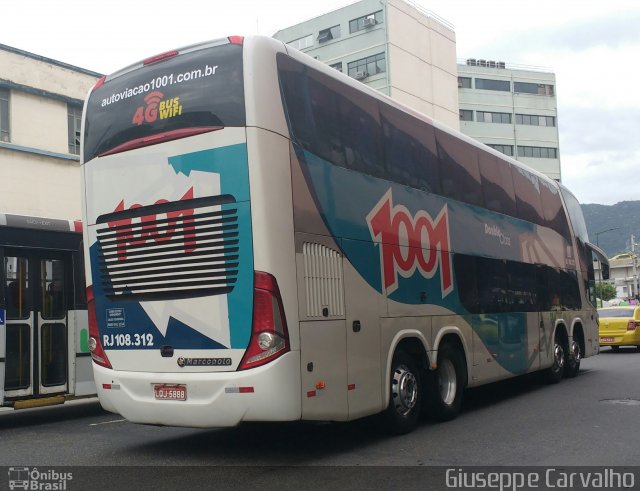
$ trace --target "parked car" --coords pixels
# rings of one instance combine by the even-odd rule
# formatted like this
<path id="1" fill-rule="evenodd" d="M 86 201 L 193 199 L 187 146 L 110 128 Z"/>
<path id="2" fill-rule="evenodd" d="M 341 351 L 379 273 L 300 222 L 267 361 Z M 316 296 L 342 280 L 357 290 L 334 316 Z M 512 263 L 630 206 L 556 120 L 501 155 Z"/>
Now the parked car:
<path id="1" fill-rule="evenodd" d="M 611 346 L 614 351 L 618 350 L 620 346 L 635 346 L 640 352 L 640 306 L 634 305 L 624 306 L 609 307 L 598 309 L 599 319 L 599 340 L 601 346 Z"/>

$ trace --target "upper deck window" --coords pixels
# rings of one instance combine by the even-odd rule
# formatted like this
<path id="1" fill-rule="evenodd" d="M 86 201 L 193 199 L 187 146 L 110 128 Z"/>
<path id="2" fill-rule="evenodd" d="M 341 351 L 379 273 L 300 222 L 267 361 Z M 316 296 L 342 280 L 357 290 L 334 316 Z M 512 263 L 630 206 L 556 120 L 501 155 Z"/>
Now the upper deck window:
<path id="1" fill-rule="evenodd" d="M 162 133 L 189 128 L 228 127 L 243 127 L 246 119 L 244 99 L 242 53 L 242 46 L 234 43 L 215 46 L 209 46 L 179 55 L 162 62 L 139 67 L 104 83 L 92 92 L 87 103 L 85 129 L 84 162 L 88 161 L 97 156 L 128 142 Z"/>

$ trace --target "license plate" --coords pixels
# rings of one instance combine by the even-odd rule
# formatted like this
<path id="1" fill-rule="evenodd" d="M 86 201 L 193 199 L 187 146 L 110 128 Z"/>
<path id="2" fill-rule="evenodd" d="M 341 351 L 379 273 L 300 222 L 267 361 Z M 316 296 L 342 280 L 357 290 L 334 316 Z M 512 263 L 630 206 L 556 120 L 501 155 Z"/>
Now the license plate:
<path id="1" fill-rule="evenodd" d="M 600 340 L 601 343 L 605 342 L 613 342 L 614 340 L 614 338 L 612 337 L 601 337 Z"/>
<path id="2" fill-rule="evenodd" d="M 154 389 L 155 399 L 168 400 L 172 400 L 185 401 L 187 398 L 187 390 L 185 385 L 177 385 L 155 384 Z"/>

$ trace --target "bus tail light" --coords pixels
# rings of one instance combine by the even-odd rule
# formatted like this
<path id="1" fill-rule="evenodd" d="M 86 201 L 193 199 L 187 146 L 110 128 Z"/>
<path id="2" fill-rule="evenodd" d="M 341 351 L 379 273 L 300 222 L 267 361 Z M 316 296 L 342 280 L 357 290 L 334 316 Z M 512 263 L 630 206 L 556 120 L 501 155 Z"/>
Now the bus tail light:
<path id="1" fill-rule="evenodd" d="M 100 340 L 96 314 L 95 302 L 93 293 L 93 289 L 90 285 L 87 289 L 87 303 L 89 332 L 89 346 L 92 358 L 95 363 L 106 368 L 113 369 L 105 353 Z"/>
<path id="2" fill-rule="evenodd" d="M 627 331 L 631 331 L 635 330 L 638 324 L 636 321 L 632 320 L 631 320 L 628 322 Z"/>
<path id="3" fill-rule="evenodd" d="M 276 279 L 271 274 L 255 271 L 254 278 L 253 314 L 252 332 L 248 348 L 238 369 L 243 370 L 263 365 L 279 357 L 290 350 L 289 336 L 281 297 Z"/>
<path id="4" fill-rule="evenodd" d="M 172 50 L 173 51 L 166 52 L 149 58 L 144 60 L 143 63 L 145 66 L 169 59 L 179 54 L 178 51 Z"/>

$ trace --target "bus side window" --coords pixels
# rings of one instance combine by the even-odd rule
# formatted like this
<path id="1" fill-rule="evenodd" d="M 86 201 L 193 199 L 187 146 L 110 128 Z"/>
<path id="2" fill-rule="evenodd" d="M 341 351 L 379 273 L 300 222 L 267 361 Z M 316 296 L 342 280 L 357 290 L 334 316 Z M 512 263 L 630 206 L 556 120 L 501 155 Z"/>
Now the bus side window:
<path id="1" fill-rule="evenodd" d="M 434 128 L 428 123 L 414 120 L 408 115 L 389 105 L 381 103 L 381 111 L 385 167 L 385 173 L 388 179 L 417 189 L 437 194 L 441 194 L 439 164 L 436 156 Z"/>
<path id="2" fill-rule="evenodd" d="M 484 202 L 486 207 L 490 210 L 512 216 L 516 216 L 515 194 L 511 172 L 511 165 L 493 155 L 483 151 L 479 151 L 479 166 L 481 177 Z"/>
<path id="3" fill-rule="evenodd" d="M 312 73 L 309 79 L 309 94 L 315 131 L 313 141 L 314 153 L 325 160 L 339 166 L 345 167 L 345 155 L 343 139 L 344 135 L 341 131 L 339 123 L 339 95 L 326 84 L 327 80 L 322 80 L 321 74 Z"/>
<path id="4" fill-rule="evenodd" d="M 338 96 L 340 113 L 339 131 L 343 136 L 344 148 L 347 167 L 360 172 L 377 177 L 383 177 L 385 172 L 384 167 L 384 160 L 381 147 L 382 141 L 382 133 L 378 102 L 352 89 L 344 87 L 340 96 Z"/>
<path id="5" fill-rule="evenodd" d="M 482 206 L 482 197 L 478 164 L 478 149 L 469 143 L 460 141 L 455 137 L 441 130 L 435 129 L 438 157 L 440 164 L 442 187 L 442 192 L 444 196 L 477 206 Z"/>
<path id="6" fill-rule="evenodd" d="M 12 257 L 6 256 L 4 260 L 5 276 L 5 282 L 6 314 L 8 319 L 22 319 L 28 317 L 31 308 L 29 300 L 31 296 L 28 294 L 29 286 L 29 274 L 28 259 L 20 257 Z"/>
<path id="7" fill-rule="evenodd" d="M 521 219 L 540 225 L 546 225 L 543 216 L 540 193 L 541 182 L 538 176 L 522 168 L 515 166 L 511 166 L 514 185 L 519 191 L 516 197 L 517 216 Z"/>

